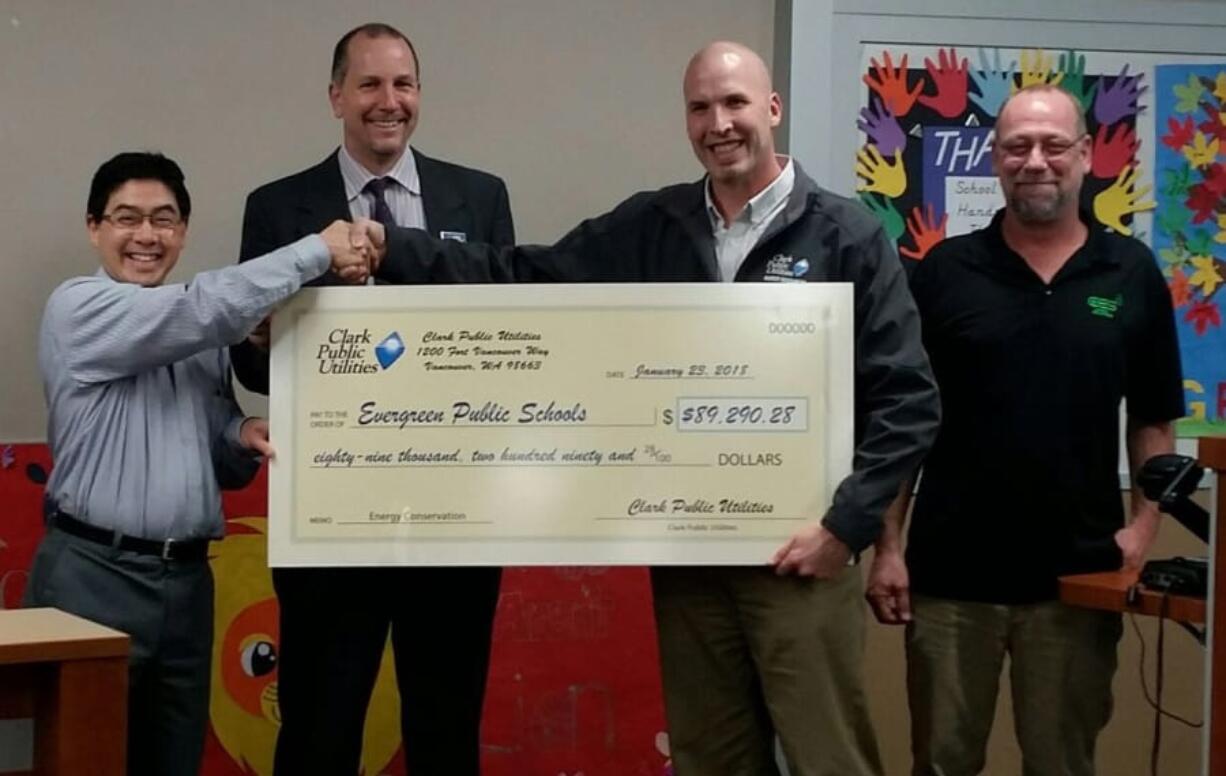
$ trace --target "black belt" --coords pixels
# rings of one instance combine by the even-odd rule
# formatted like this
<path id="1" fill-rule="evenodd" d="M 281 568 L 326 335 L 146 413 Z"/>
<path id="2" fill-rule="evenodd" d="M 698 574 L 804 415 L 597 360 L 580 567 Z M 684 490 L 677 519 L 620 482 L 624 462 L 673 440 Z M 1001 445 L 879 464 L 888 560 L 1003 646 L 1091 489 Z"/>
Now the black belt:
<path id="1" fill-rule="evenodd" d="M 83 522 L 63 512 L 57 512 L 50 517 L 50 522 L 53 527 L 70 535 L 103 545 L 147 555 L 152 555 L 167 560 L 199 561 L 207 559 L 209 540 L 205 539 L 176 540 L 168 539 L 162 541 L 130 536 Z"/>

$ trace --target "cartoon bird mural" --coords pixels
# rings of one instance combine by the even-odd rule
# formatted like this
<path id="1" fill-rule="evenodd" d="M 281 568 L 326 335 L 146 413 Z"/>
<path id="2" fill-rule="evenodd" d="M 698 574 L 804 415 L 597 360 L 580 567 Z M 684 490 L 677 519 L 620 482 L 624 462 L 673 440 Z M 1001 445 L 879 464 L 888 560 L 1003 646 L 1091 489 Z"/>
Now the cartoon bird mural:
<path id="1" fill-rule="evenodd" d="M 266 517 L 246 517 L 229 520 L 226 540 L 214 544 L 211 564 L 216 583 L 215 604 L 215 634 L 213 650 L 210 713 L 213 730 L 223 749 L 245 773 L 257 776 L 271 776 L 276 736 L 280 720 L 277 699 L 278 608 L 267 563 Z M 382 773 L 400 746 L 399 705 L 389 647 L 385 652 L 372 697 L 363 740 L 362 773 L 371 776 Z"/>
<path id="2" fill-rule="evenodd" d="M 0 610 L 19 608 L 28 578 L 28 570 L 38 545 L 44 533 L 43 518 L 43 493 L 51 467 L 50 455 L 45 444 L 0 444 L 0 502 L 3 506 L 3 516 L 0 520 Z"/>

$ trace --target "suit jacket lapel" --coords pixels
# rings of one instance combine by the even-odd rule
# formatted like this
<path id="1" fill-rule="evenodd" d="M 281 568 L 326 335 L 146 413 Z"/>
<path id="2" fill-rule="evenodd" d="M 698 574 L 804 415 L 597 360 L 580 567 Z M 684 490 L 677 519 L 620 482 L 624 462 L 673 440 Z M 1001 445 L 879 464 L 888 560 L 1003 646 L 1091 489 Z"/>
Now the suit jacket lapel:
<path id="1" fill-rule="evenodd" d="M 453 221 L 452 214 L 463 209 L 463 200 L 438 162 L 413 149 L 421 188 L 423 209 L 426 223 L 426 231 L 433 237 L 438 238 L 440 231 L 447 230 Z"/>
<path id="2" fill-rule="evenodd" d="M 304 176 L 295 206 L 296 230 L 300 236 L 319 232 L 336 220 L 352 220 L 343 180 L 339 169 L 338 152 L 334 153 L 313 168 Z M 340 285 L 339 279 L 330 268 L 325 274 L 307 285 Z"/>
<path id="3" fill-rule="evenodd" d="M 298 205 L 301 222 L 308 225 L 306 233 L 317 231 L 338 219 L 352 220 L 338 161 L 338 151 L 334 153 L 313 168 L 304 185 Z"/>

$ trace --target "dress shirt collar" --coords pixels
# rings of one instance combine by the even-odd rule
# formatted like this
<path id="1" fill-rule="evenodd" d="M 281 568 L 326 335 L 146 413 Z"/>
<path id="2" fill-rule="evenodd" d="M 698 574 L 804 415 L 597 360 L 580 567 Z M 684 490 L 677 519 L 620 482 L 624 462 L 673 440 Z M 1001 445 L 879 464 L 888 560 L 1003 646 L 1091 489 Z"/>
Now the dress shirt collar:
<path id="1" fill-rule="evenodd" d="M 344 184 L 347 201 L 351 203 L 360 195 L 369 181 L 381 177 L 390 178 L 414 195 L 420 196 L 421 191 L 420 181 L 414 155 L 411 148 L 406 146 L 405 152 L 391 169 L 382 176 L 373 174 L 358 162 L 342 144 L 338 154 L 338 161 Z"/>
<path id="2" fill-rule="evenodd" d="M 753 227 L 759 226 L 762 220 L 772 214 L 776 209 L 790 194 L 794 186 L 795 178 L 795 168 L 790 156 L 776 155 L 782 166 L 780 174 L 764 189 L 751 199 L 733 221 L 746 221 Z M 711 192 L 711 183 L 708 175 L 703 187 L 706 206 L 713 230 L 724 226 L 723 218 L 720 214 Z"/>

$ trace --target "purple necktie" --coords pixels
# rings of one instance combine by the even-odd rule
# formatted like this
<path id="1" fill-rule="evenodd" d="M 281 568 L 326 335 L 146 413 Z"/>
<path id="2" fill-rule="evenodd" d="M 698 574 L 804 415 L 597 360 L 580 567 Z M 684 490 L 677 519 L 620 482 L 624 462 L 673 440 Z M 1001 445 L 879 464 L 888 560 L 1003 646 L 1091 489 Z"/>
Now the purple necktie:
<path id="1" fill-rule="evenodd" d="M 370 180 L 363 189 L 372 195 L 374 205 L 372 213 L 375 220 L 387 227 L 393 227 L 397 225 L 391 210 L 384 197 L 384 192 L 394 183 L 391 178 L 383 177 Z"/>

